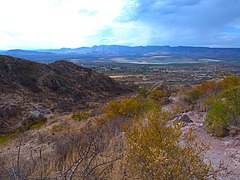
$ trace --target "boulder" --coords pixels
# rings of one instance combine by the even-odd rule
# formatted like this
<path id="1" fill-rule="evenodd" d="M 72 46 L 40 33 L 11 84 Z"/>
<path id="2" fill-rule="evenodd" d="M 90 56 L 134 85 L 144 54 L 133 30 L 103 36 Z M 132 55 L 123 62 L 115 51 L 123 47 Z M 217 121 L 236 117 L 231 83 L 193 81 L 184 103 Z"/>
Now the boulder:
<path id="1" fill-rule="evenodd" d="M 189 117 L 187 114 L 183 114 L 178 116 L 174 119 L 177 121 L 185 123 L 183 124 L 193 123 L 193 122 Z"/>

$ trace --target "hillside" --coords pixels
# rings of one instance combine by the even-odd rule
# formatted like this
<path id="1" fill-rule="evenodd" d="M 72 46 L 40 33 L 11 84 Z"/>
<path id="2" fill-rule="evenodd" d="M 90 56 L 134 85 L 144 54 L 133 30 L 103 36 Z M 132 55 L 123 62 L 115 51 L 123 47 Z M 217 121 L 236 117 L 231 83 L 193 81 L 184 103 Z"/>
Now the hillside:
<path id="1" fill-rule="evenodd" d="M 27 74 L 22 71 L 17 71 L 19 76 L 15 76 L 12 71 L 4 74 L 9 81 L 5 80 L 5 89 L 10 87 L 19 93 L 10 99 L 13 93 L 5 93 L 6 102 L 10 104 L 20 102 L 24 103 L 16 105 L 11 109 L 16 111 L 18 107 L 28 108 L 27 110 L 33 113 L 22 122 L 25 131 L 11 132 L 6 135 L 0 134 L 0 178 L 25 179 L 142 179 L 237 179 L 239 172 L 240 154 L 239 145 L 239 91 L 240 77 L 233 75 L 222 76 L 221 72 L 219 78 L 190 86 L 181 86 L 168 85 L 163 82 L 157 83 L 153 86 L 140 88 L 139 92 L 116 97 L 120 90 L 111 94 L 107 89 L 103 91 L 112 95 L 108 102 L 96 104 L 101 97 L 94 95 L 97 99 L 90 102 L 86 100 L 85 108 L 81 102 L 82 108 L 74 110 L 75 106 L 65 101 L 65 106 L 74 108 L 68 112 L 60 107 L 48 108 L 49 102 L 60 103 L 64 92 L 69 93 L 68 89 L 79 82 L 75 79 L 65 81 L 69 76 L 69 69 L 78 79 L 87 72 L 98 74 L 83 68 L 80 72 L 76 70 L 82 68 L 70 63 L 62 61 L 47 65 L 38 64 L 26 61 L 25 67 L 32 67 L 27 70 L 49 68 L 47 72 L 51 73 L 63 88 L 51 88 L 40 82 L 47 78 L 41 74 L 48 74 L 36 71 L 38 79 L 33 87 L 22 85 L 21 79 Z M 43 93 L 49 100 L 38 103 L 33 97 L 40 97 Z M 36 117 L 38 112 L 45 113 L 46 117 L 40 116 Z M 16 59 L 14 67 L 20 62 L 24 61 Z M 26 91 L 30 94 L 21 95 L 22 101 L 18 97 Z M 99 84 L 95 85 L 91 90 L 97 88 Z M 12 65 L 4 68 L 12 69 Z M 72 97 L 75 91 L 67 97 Z M 48 98 L 50 92 L 53 98 Z M 122 89 L 124 93 L 130 91 Z M 116 83 L 116 87 L 122 88 Z M 61 109 L 64 113 L 58 113 Z"/>
<path id="2" fill-rule="evenodd" d="M 72 109 L 85 108 L 90 106 L 105 98 L 114 97 L 131 91 L 128 88 L 123 86 L 106 76 L 95 72 L 89 69 L 64 61 L 60 61 L 47 65 L 7 56 L 0 55 L 0 115 L 1 119 L 0 124 L 0 135 L 4 131 L 5 128 L 10 129 L 14 126 L 19 126 L 19 122 L 31 116 L 43 116 L 48 113 L 57 111 L 64 112 L 74 110 Z"/>

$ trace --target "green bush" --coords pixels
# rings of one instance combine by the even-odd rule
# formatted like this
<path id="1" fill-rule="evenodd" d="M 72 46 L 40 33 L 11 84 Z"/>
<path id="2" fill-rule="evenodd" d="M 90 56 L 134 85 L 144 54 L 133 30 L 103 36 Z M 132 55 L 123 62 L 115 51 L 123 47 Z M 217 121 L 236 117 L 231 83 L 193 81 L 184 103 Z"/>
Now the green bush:
<path id="1" fill-rule="evenodd" d="M 219 97 L 222 98 L 224 102 L 229 108 L 230 109 L 233 116 L 234 120 L 231 125 L 240 127 L 240 86 L 235 86 L 230 89 L 226 90 L 221 93 L 220 93 Z"/>
<path id="2" fill-rule="evenodd" d="M 150 98 L 154 100 L 160 100 L 167 95 L 166 94 L 163 90 L 157 89 L 152 90 L 151 93 L 150 91 L 148 95 L 149 97 Z"/>
<path id="3" fill-rule="evenodd" d="M 47 122 L 47 118 L 45 117 L 37 117 L 35 118 L 31 118 L 27 121 L 29 122 L 24 123 L 23 125 L 20 129 L 20 131 L 24 131 L 32 129 L 41 127 L 42 126 Z"/>
<path id="4" fill-rule="evenodd" d="M 218 101 L 215 101 L 210 107 L 205 120 L 204 123 L 206 127 L 206 129 L 214 135 L 220 137 L 227 135 L 229 128 L 233 121 L 233 116 L 230 108 L 222 102 Z"/>
<path id="5" fill-rule="evenodd" d="M 144 88 L 140 88 L 139 91 L 139 95 L 145 97 L 147 97 L 148 93 L 148 91 L 146 87 L 142 87 Z"/>
<path id="6" fill-rule="evenodd" d="M 233 113 L 237 116 L 239 116 L 240 114 L 240 86 L 235 86 L 228 90 L 226 90 L 221 93 L 220 92 L 220 97 L 224 99 L 226 104 L 227 105 L 229 106 Z"/>
<path id="7" fill-rule="evenodd" d="M 52 131 L 57 132 L 57 131 L 61 131 L 65 129 L 65 125 L 63 124 L 56 124 L 52 126 Z"/>
<path id="8" fill-rule="evenodd" d="M 17 135 L 16 133 L 12 133 L 10 134 L 4 135 L 0 135 L 0 143 L 8 142 L 10 140 L 18 136 Z"/>

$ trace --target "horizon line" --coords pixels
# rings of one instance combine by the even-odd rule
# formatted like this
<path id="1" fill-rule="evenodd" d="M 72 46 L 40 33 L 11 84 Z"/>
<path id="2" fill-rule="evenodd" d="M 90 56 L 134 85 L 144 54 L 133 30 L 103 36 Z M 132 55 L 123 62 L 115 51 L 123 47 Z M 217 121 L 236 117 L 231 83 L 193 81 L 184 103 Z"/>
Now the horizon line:
<path id="1" fill-rule="evenodd" d="M 18 48 L 4 49 L 0 49 L 0 51 L 4 51 L 17 50 L 34 51 L 48 50 L 52 50 L 69 49 L 73 49 L 86 48 L 90 48 L 104 46 L 115 46 L 130 47 L 134 48 L 135 47 L 167 47 L 176 48 L 178 47 L 201 48 L 219 49 L 240 49 L 240 45 L 239 47 L 232 47 L 210 46 L 199 46 L 181 45 L 176 46 L 166 45 L 139 45 L 135 46 L 127 45 L 119 45 L 115 44 L 107 45 L 102 44 L 102 45 L 84 46 L 75 47 L 71 48 L 70 47 L 52 48 Z"/>

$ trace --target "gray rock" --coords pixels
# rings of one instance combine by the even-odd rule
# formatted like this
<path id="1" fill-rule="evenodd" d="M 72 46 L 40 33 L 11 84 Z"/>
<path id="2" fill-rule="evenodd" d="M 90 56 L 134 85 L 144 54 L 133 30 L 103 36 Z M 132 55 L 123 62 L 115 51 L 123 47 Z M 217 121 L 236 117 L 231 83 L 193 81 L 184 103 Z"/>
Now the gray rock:
<path id="1" fill-rule="evenodd" d="M 193 122 L 189 117 L 187 114 L 183 114 L 179 116 L 175 119 L 178 121 L 180 121 L 186 123 L 193 123 Z"/>

